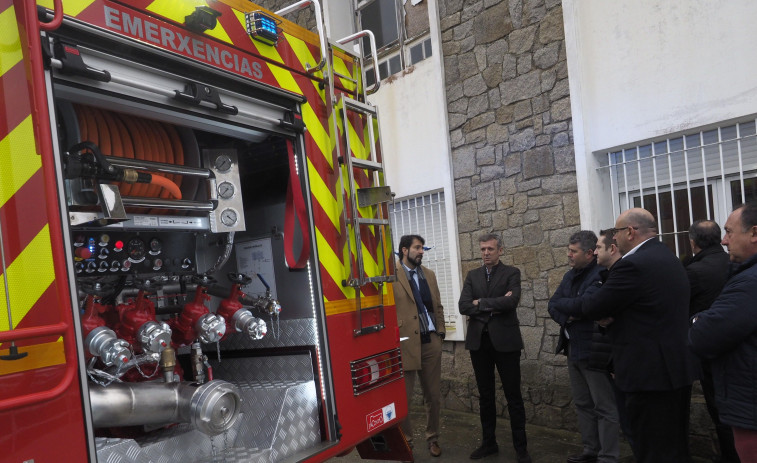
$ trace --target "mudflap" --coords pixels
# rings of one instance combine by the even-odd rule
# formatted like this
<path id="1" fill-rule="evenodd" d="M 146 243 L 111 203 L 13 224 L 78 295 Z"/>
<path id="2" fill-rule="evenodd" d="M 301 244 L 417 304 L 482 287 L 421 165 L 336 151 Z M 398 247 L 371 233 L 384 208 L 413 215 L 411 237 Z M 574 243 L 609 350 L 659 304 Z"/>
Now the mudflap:
<path id="1" fill-rule="evenodd" d="M 358 444 L 356 447 L 361 458 L 366 459 L 408 462 L 414 462 L 413 453 L 399 425 L 396 425 Z"/>

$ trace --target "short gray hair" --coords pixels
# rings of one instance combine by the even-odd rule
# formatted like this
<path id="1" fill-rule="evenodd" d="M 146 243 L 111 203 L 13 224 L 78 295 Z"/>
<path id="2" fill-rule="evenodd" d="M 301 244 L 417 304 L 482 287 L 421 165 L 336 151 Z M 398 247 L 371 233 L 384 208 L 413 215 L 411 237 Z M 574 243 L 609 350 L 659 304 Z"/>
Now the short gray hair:
<path id="1" fill-rule="evenodd" d="M 492 233 L 486 233 L 479 236 L 478 241 L 479 243 L 488 242 L 486 241 L 496 240 L 498 249 L 503 247 L 502 241 L 499 235 Z"/>

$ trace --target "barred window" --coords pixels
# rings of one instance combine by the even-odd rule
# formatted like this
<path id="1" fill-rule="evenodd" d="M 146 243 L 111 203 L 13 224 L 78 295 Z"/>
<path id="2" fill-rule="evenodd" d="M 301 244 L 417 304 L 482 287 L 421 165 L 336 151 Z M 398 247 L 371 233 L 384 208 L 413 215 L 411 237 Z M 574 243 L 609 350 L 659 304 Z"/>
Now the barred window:
<path id="1" fill-rule="evenodd" d="M 448 333 L 446 339 L 452 339 L 451 333 L 455 331 L 458 315 L 456 298 L 452 291 L 452 275 L 445 207 L 444 193 L 440 191 L 399 199 L 390 205 L 390 217 L 393 233 L 393 249 L 397 252 L 400 238 L 404 235 L 415 234 L 422 236 L 430 249 L 424 253 L 423 265 L 434 271 L 437 277 L 442 302 L 445 312 L 445 325 Z"/>
<path id="2" fill-rule="evenodd" d="M 720 124 L 716 127 L 687 132 L 599 153 L 601 166 L 599 170 L 608 182 L 611 193 L 613 217 L 605 219 L 609 226 L 622 211 L 635 207 L 648 209 L 657 220 L 662 241 L 683 258 L 691 253 L 687 231 L 692 222 L 703 219 L 715 220 L 722 227 L 733 208 L 745 202 L 757 199 L 757 130 L 754 116 L 747 119 Z"/>

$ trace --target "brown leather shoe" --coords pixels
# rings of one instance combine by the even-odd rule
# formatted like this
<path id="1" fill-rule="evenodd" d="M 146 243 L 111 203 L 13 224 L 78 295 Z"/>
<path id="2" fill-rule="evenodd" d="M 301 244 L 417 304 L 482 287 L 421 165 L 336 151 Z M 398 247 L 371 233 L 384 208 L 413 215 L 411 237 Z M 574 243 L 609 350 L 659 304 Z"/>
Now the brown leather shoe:
<path id="1" fill-rule="evenodd" d="M 431 441 L 433 442 L 429 442 L 428 446 L 429 448 L 429 452 L 432 457 L 438 457 L 440 456 L 442 452 L 440 447 L 437 441 Z"/>

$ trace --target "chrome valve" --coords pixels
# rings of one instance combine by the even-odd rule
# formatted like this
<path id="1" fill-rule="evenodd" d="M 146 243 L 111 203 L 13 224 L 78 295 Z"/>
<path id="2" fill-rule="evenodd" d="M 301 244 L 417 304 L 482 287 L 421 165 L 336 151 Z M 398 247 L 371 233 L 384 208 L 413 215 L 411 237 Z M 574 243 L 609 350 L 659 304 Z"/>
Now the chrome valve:
<path id="1" fill-rule="evenodd" d="M 219 341 L 224 335 L 226 331 L 225 320 L 221 317 L 212 313 L 208 313 L 199 318 L 196 324 L 195 329 L 198 336 L 198 339 L 204 343 L 214 343 Z"/>
<path id="2" fill-rule="evenodd" d="M 140 328 L 137 334 L 137 338 L 141 345 L 144 352 L 149 353 L 159 353 L 171 344 L 172 329 L 166 323 L 153 321 L 150 321 L 143 324 Z"/>
<path id="3" fill-rule="evenodd" d="M 127 363 L 130 359 L 132 355 L 129 349 L 129 344 L 124 340 L 118 338 L 113 330 L 104 326 L 100 326 L 91 331 L 85 340 L 85 347 L 91 355 L 95 356 L 100 358 L 106 366 L 118 365 Z"/>
<path id="4" fill-rule="evenodd" d="M 245 309 L 241 309 L 236 312 L 233 317 L 234 325 L 237 332 L 245 333 L 253 340 L 258 340 L 263 338 L 267 332 L 267 326 L 265 321 L 252 315 L 250 311 Z"/>

